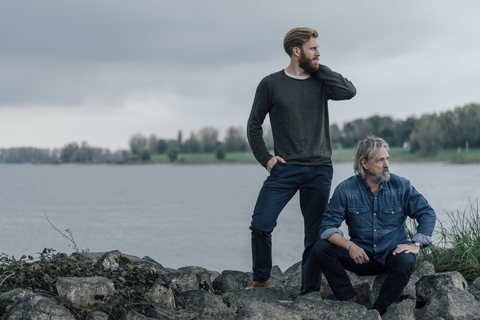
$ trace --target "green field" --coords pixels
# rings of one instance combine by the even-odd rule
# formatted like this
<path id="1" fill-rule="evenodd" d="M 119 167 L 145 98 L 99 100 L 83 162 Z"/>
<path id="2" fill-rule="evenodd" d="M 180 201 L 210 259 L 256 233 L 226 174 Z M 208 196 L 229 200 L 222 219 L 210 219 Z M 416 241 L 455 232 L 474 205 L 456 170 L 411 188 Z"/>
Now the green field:
<path id="1" fill-rule="evenodd" d="M 400 147 L 396 147 L 389 150 L 390 158 L 390 162 L 436 162 L 459 163 L 467 163 L 466 158 L 465 149 L 460 151 L 452 149 L 442 149 L 434 156 L 421 158 Z M 179 154 L 176 161 L 173 163 L 180 164 L 192 164 L 247 163 L 257 163 L 251 152 L 236 152 L 234 153 L 227 153 L 225 159 L 220 160 L 216 158 L 215 153 L 203 153 Z M 332 158 L 334 163 L 353 162 L 354 151 L 352 147 L 351 149 L 333 150 Z M 145 162 L 139 161 L 129 161 L 117 162 L 126 164 L 155 163 L 171 163 L 167 155 L 163 154 L 161 155 L 153 155 L 150 161 Z M 480 163 L 480 148 L 469 149 L 469 163 Z"/>

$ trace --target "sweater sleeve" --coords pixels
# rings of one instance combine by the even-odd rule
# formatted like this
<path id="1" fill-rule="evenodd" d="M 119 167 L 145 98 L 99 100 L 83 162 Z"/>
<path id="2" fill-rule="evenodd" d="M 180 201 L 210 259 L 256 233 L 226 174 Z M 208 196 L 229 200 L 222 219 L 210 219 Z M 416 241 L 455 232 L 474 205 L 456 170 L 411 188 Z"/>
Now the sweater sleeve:
<path id="1" fill-rule="evenodd" d="M 263 79 L 259 84 L 256 91 L 251 111 L 247 125 L 247 136 L 252 152 L 259 163 L 266 168 L 269 160 L 273 157 L 268 150 L 264 141 L 262 125 L 270 108 L 270 97 L 268 85 L 266 79 Z"/>
<path id="2" fill-rule="evenodd" d="M 331 70 L 331 69 L 326 66 L 319 64 L 319 68 L 314 74 L 317 78 L 324 82 L 327 87 L 327 97 L 332 100 L 347 100 L 353 98 L 356 94 L 356 89 L 352 82 L 345 78 L 340 74 Z"/>

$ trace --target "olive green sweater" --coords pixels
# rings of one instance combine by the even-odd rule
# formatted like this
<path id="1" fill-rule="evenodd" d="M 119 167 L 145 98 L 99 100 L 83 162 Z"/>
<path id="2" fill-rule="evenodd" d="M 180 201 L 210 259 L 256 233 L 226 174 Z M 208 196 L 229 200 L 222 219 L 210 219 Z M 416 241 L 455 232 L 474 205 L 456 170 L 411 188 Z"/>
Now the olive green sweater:
<path id="1" fill-rule="evenodd" d="M 262 125 L 267 114 L 269 114 L 274 142 L 274 153 L 286 160 L 287 164 L 318 166 L 324 165 L 331 166 L 332 162 L 331 157 L 332 151 L 329 127 L 328 100 L 346 100 L 355 96 L 357 90 L 350 81 L 326 66 L 320 65 L 318 70 L 305 80 L 300 80 L 287 76 L 283 70 L 269 75 L 262 79 L 257 88 L 252 108 L 247 125 L 247 137 L 254 155 L 261 165 L 266 167 L 269 160 L 273 157 L 266 147 L 263 137 Z"/>

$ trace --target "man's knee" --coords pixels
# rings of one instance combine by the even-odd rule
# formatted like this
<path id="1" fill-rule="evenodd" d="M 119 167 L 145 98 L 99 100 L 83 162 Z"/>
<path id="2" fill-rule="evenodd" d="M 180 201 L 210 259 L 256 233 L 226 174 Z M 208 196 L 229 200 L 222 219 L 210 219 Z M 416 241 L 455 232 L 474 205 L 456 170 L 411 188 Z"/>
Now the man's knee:
<path id="1" fill-rule="evenodd" d="M 334 245 L 327 240 L 319 239 L 315 244 L 313 248 L 313 253 L 317 261 L 322 260 L 329 259 L 327 258 L 331 256 L 331 249 Z"/>
<path id="2" fill-rule="evenodd" d="M 409 277 L 413 271 L 416 261 L 416 257 L 414 254 L 401 252 L 402 253 L 397 254 L 394 256 L 392 256 L 393 259 L 390 265 L 395 269 L 397 273 L 402 274 Z"/>

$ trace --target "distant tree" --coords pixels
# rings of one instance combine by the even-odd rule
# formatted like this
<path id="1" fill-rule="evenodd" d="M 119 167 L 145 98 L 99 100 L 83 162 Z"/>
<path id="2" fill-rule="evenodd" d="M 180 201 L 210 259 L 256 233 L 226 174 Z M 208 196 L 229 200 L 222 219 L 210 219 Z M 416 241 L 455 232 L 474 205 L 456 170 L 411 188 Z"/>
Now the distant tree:
<path id="1" fill-rule="evenodd" d="M 180 150 L 183 150 L 182 132 L 180 129 L 177 136 L 177 144 Z"/>
<path id="2" fill-rule="evenodd" d="M 157 154 L 158 152 L 158 141 L 155 135 L 156 134 L 151 134 L 148 140 L 148 149 L 150 154 Z"/>
<path id="3" fill-rule="evenodd" d="M 143 149 L 140 155 L 140 160 L 145 161 L 150 161 L 151 159 L 150 151 L 148 149 L 144 149 L 144 151 Z"/>
<path id="4" fill-rule="evenodd" d="M 130 139 L 129 143 L 132 154 L 139 156 L 144 149 L 146 149 L 147 145 L 147 139 L 142 134 L 138 133 L 133 135 Z"/>
<path id="5" fill-rule="evenodd" d="M 190 138 L 185 141 L 183 145 L 183 151 L 186 153 L 197 153 L 201 152 L 201 146 L 199 141 L 192 131 Z"/>
<path id="6" fill-rule="evenodd" d="M 225 138 L 225 148 L 227 152 L 245 152 L 248 148 L 248 144 L 246 140 L 246 134 L 245 130 L 241 127 L 231 127 L 227 130 L 227 134 Z"/>
<path id="7" fill-rule="evenodd" d="M 216 129 L 212 127 L 205 127 L 201 129 L 200 130 L 198 134 L 200 142 L 202 149 L 202 151 L 207 153 L 214 152 L 216 148 L 217 144 L 218 133 L 217 129 Z"/>
<path id="8" fill-rule="evenodd" d="M 332 145 L 334 148 L 338 148 L 342 147 L 342 132 L 338 126 L 337 124 L 333 124 L 331 125 L 330 126 L 330 133 L 332 144 Z"/>
<path id="9" fill-rule="evenodd" d="M 168 147 L 167 154 L 169 158 L 170 162 L 175 162 L 177 159 L 178 155 L 180 151 L 178 146 L 175 140 L 173 144 L 172 142 Z"/>
<path id="10" fill-rule="evenodd" d="M 92 162 L 95 151 L 94 148 L 89 147 L 87 142 L 83 141 L 80 147 L 76 142 L 73 142 L 68 144 L 60 150 L 60 156 L 61 162 L 67 163 L 72 162 Z"/>
<path id="11" fill-rule="evenodd" d="M 422 116 L 420 120 L 418 121 L 410 139 L 411 145 L 411 152 L 416 154 L 421 157 L 435 156 L 439 149 L 440 144 L 439 135 L 439 128 L 436 114 L 431 115 Z"/>
<path id="12" fill-rule="evenodd" d="M 48 149 L 42 149 L 30 147 L 22 147 L 18 148 L 0 148 L 0 162 L 13 163 L 55 163 L 59 162 L 59 153 L 57 149 L 51 151 Z"/>
<path id="13" fill-rule="evenodd" d="M 167 150 L 167 144 L 165 140 L 161 139 L 157 141 L 157 152 L 158 154 L 162 154 L 166 152 Z"/>
<path id="14" fill-rule="evenodd" d="M 226 148 L 224 144 L 223 143 L 219 143 L 217 147 L 215 153 L 216 153 L 216 157 L 218 160 L 222 160 L 225 159 L 226 155 Z"/>
<path id="15" fill-rule="evenodd" d="M 263 129 L 263 136 L 265 144 L 268 150 L 272 150 L 274 149 L 274 145 L 273 132 L 270 126 L 268 125 L 264 125 L 262 129 Z"/>

